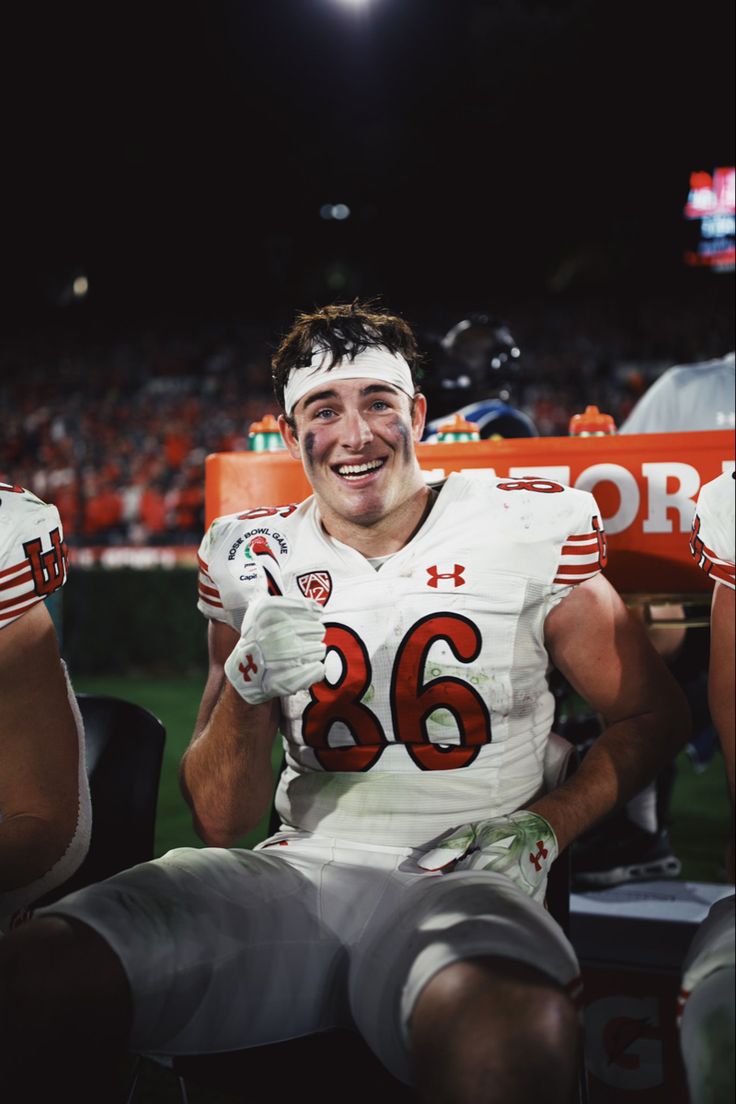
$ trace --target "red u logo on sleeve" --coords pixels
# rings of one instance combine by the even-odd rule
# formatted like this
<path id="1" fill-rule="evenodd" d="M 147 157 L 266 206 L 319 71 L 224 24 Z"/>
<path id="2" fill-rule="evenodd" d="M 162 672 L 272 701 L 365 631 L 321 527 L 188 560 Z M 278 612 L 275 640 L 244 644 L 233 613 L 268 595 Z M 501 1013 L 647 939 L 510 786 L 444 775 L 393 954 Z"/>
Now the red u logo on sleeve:
<path id="1" fill-rule="evenodd" d="M 54 528 L 49 535 L 51 543 L 51 549 L 42 552 L 42 543 L 40 537 L 23 543 L 24 551 L 27 555 L 31 570 L 35 593 L 41 596 L 47 596 L 64 583 L 67 569 L 67 551 L 65 542 L 62 542 L 58 528 Z"/>

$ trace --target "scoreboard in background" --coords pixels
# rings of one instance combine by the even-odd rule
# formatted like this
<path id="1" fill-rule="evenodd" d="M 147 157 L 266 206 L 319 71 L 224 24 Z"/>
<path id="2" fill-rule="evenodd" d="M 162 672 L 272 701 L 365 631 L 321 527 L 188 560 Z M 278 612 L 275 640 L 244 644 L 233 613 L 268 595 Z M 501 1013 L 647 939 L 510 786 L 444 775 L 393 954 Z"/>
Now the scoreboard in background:
<path id="1" fill-rule="evenodd" d="M 609 554 L 606 575 L 622 594 L 680 595 L 709 593 L 713 585 L 696 564 L 689 551 L 689 534 L 699 487 L 734 465 L 734 435 L 728 429 L 676 434 L 648 434 L 599 437 L 545 437 L 418 445 L 417 454 L 426 479 L 437 482 L 452 471 L 467 471 L 477 479 L 535 476 L 554 480 L 591 491 L 597 499 L 605 525 Z M 278 516 L 278 507 L 301 501 L 311 493 L 301 465 L 284 451 L 269 453 L 243 452 L 213 454 L 207 458 L 205 472 L 206 523 L 223 514 L 250 511 L 252 517 Z"/>
<path id="2" fill-rule="evenodd" d="M 733 272 L 736 264 L 736 245 L 735 230 L 736 208 L 736 169 L 732 167 L 721 167 L 709 172 L 699 171 L 691 173 L 688 197 L 684 212 L 685 218 L 697 226 L 697 239 L 693 247 L 685 252 L 685 261 L 689 266 L 705 268 L 720 272 Z"/>

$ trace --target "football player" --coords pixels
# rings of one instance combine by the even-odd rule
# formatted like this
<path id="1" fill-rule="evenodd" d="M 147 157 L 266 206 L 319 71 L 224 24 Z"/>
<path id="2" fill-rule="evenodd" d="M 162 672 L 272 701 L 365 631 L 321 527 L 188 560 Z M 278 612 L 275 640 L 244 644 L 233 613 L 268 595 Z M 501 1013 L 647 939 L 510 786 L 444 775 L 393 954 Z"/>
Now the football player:
<path id="1" fill-rule="evenodd" d="M 301 316 L 275 353 L 273 368 L 284 444 L 304 467 L 314 493 L 300 504 L 251 509 L 215 520 L 200 546 L 200 608 L 209 621 L 210 673 L 180 778 L 205 849 L 181 849 L 67 897 L 14 934 L 12 969 L 0 962 L 12 1012 L 1 1031 L 16 1065 L 40 1039 L 66 1049 L 108 1037 L 157 1055 L 227 1051 L 340 1027 L 355 1027 L 394 1076 L 415 1085 L 421 1100 L 477 1104 L 568 1101 L 577 1073 L 579 968 L 573 947 L 544 907 L 546 876 L 556 856 L 573 838 L 643 785 L 687 738 L 684 701 L 663 663 L 602 574 L 606 543 L 594 497 L 550 480 L 449 477 L 441 487 L 426 484 L 415 453 L 425 422 L 426 400 L 414 385 L 414 333 L 395 315 L 353 303 Z M 544 775 L 554 704 L 545 676 L 551 660 L 608 720 L 608 727 L 572 778 L 548 793 Z M 271 745 L 280 730 L 287 758 L 276 797 L 281 829 L 250 852 L 235 844 L 266 812 L 272 797 Z M 43 994 L 31 1018 L 23 993 Z M 53 954 L 58 965 L 51 979 L 41 965 Z"/>
<path id="2" fill-rule="evenodd" d="M 0 484 L 0 729 L 0 932 L 23 918 L 29 905 L 68 879 L 81 863 L 88 848 L 91 822 L 89 794 L 84 759 L 82 722 L 59 651 L 55 630 L 44 600 L 66 582 L 67 554 L 58 510 L 21 487 Z"/>
<path id="3" fill-rule="evenodd" d="M 734 1098 L 734 1027 L 736 1018 L 734 981 L 736 956 L 734 927 L 736 899 L 733 894 L 716 902 L 697 931 L 683 966 L 682 987 L 678 1006 L 681 1046 L 692 1104 L 718 1104 Z M 727 776 L 732 818 L 734 809 L 734 765 L 736 758 L 735 689 L 736 578 L 734 472 L 726 472 L 700 488 L 691 537 L 691 553 L 715 583 L 711 609 L 711 642 L 708 681 L 709 706 L 720 741 Z M 727 845 L 726 874 L 728 882 L 734 882 L 733 833 Z"/>
<path id="4" fill-rule="evenodd" d="M 655 781 L 630 800 L 617 814 L 577 843 L 572 854 L 573 886 L 585 890 L 599 888 L 631 881 L 678 877 L 683 866 L 673 850 L 670 834 L 671 804 L 677 771 L 674 761 L 661 770 Z M 674 433 L 733 428 L 735 381 L 733 352 L 717 359 L 669 368 L 650 386 L 618 430 L 619 434 Z M 706 766 L 718 743 L 707 704 L 707 634 L 686 629 L 683 605 L 667 603 L 638 608 L 648 625 L 651 640 L 684 690 L 693 714 L 693 737 L 687 748 L 696 765 Z M 660 620 L 670 621 L 670 625 L 659 625 Z"/>

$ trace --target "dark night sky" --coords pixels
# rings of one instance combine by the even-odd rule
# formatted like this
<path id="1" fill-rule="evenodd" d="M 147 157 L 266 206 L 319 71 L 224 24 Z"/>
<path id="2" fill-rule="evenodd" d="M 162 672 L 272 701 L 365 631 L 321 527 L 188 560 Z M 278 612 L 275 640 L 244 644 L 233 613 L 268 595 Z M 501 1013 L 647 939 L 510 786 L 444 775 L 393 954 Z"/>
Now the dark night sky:
<path id="1" fill-rule="evenodd" d="M 648 285 L 682 278 L 683 214 L 689 171 L 734 163 L 733 1 L 561 0 L 372 0 L 358 17 L 335 0 L 248 0 L 36 6 L 12 23 L 4 16 L 2 296 L 8 313 L 31 311 L 52 301 L 76 271 L 88 274 L 91 290 L 84 309 L 226 309 L 244 301 L 263 311 L 279 299 L 301 307 L 332 294 L 383 293 L 389 301 L 437 300 L 549 289 L 551 279 Z M 347 202 L 353 215 L 344 223 L 319 219 L 320 205 Z"/>

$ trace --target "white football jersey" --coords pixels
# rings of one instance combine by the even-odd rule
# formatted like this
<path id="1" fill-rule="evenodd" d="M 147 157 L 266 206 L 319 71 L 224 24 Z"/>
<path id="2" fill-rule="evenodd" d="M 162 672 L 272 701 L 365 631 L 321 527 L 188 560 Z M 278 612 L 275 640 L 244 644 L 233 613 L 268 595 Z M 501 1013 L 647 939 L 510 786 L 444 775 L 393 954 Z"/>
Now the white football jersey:
<path id="1" fill-rule="evenodd" d="M 0 483 L 0 629 L 10 624 L 38 602 L 43 600 L 65 583 L 67 576 L 67 551 L 59 515 L 55 506 L 43 502 L 31 492 L 20 487 Z"/>
<path id="2" fill-rule="evenodd" d="M 426 520 L 411 540 L 376 569 L 361 553 L 324 533 L 313 497 L 297 506 L 269 507 L 215 519 L 200 547 L 200 609 L 207 617 L 225 621 L 238 631 L 250 596 L 267 591 L 315 598 L 323 607 L 327 649 L 326 680 L 280 701 L 287 767 L 280 780 L 275 806 L 286 824 L 339 838 L 415 847 L 462 822 L 510 812 L 540 791 L 545 750 L 555 706 L 547 684 L 548 657 L 544 645 L 544 622 L 549 611 L 575 584 L 595 575 L 605 565 L 605 542 L 598 508 L 591 494 L 536 477 L 506 480 L 453 473 L 447 480 Z"/>
<path id="3" fill-rule="evenodd" d="M 734 472 L 725 472 L 700 488 L 693 522 L 690 546 L 693 555 L 703 570 L 714 579 L 736 589 L 735 543 L 736 485 Z"/>
<path id="4" fill-rule="evenodd" d="M 67 550 L 57 509 L 21 487 L 0 483 L 0 630 L 8 626 L 63 585 L 67 577 Z M 60 858 L 41 876 L 19 888 L 0 893 L 0 933 L 11 924 L 11 917 L 25 909 L 34 901 L 67 880 L 80 865 L 88 850 L 91 830 L 91 804 L 85 762 L 83 723 L 64 663 L 62 665 L 69 704 L 77 732 L 78 750 L 77 772 L 78 790 L 78 815 L 74 833 Z"/>

